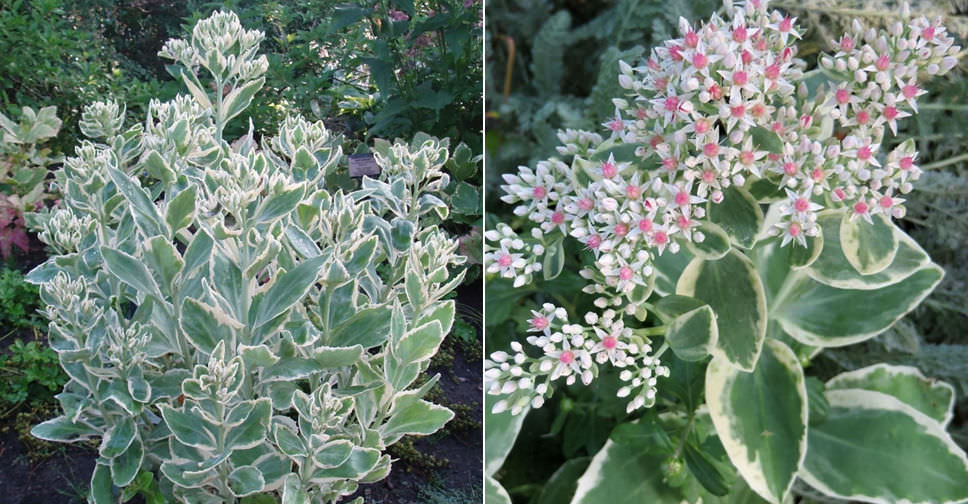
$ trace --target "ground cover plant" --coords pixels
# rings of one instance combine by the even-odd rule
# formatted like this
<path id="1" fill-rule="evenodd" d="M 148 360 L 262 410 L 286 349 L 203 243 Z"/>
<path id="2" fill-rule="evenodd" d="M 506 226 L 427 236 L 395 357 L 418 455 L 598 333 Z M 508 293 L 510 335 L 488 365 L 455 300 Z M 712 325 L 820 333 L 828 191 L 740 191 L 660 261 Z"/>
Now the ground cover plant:
<path id="1" fill-rule="evenodd" d="M 455 414 L 422 398 L 436 383 L 436 376 L 415 385 L 453 324 L 456 303 L 444 298 L 462 282 L 458 244 L 435 225 L 450 210 L 439 195 L 448 184 L 448 141 L 418 134 L 412 142 L 377 142 L 373 147 L 381 178 L 364 178 L 359 189 L 332 188 L 338 172 L 345 170 L 341 136 L 298 116 L 287 116 L 275 136 L 231 138 L 225 134 L 264 84 L 268 61 L 257 53 L 263 32 L 244 29 L 235 14 L 219 12 L 197 23 L 189 40 L 169 40 L 160 54 L 173 61 L 188 92 L 168 102 L 151 101 L 145 123 L 126 127 L 124 105 L 99 101 L 85 108 L 80 126 L 87 138 L 56 174 L 55 185 L 63 195 L 62 206 L 36 216 L 43 228 L 40 237 L 55 254 L 26 277 L 40 287 L 50 325 L 49 340 L 70 380 L 58 398 L 64 414 L 34 427 L 32 434 L 46 440 L 75 443 L 95 438 L 99 453 L 88 498 L 96 502 L 113 502 L 136 491 L 189 502 L 225 502 L 274 495 L 286 502 L 336 502 L 363 483 L 381 480 L 389 473 L 391 459 L 384 451 L 407 434 L 433 434 Z"/>
<path id="2" fill-rule="evenodd" d="M 944 272 L 894 220 L 906 216 L 904 204 L 922 170 L 914 141 L 894 140 L 900 120 L 915 113 L 926 80 L 954 68 L 960 50 L 937 19 L 913 16 L 903 7 L 899 19 L 878 30 L 855 22 L 812 70 L 798 56 L 796 42 L 805 33 L 792 16 L 769 10 L 764 1 L 726 7 L 706 24 L 679 20 L 676 39 L 657 45 L 646 59 L 616 65 L 618 88 L 600 132 L 561 130 L 556 156 L 504 176 L 503 199 L 514 213 L 487 231 L 486 265 L 495 278 L 488 283 L 489 308 L 538 291 L 529 312 L 500 306 L 489 323 L 512 333 L 514 314 L 527 320 L 517 336 L 492 338 L 486 376 L 489 400 L 487 468 L 488 499 L 541 502 L 754 501 L 783 502 L 795 494 L 810 498 L 870 501 L 958 501 L 967 498 L 968 459 L 946 430 L 954 415 L 955 389 L 911 367 L 879 364 L 818 379 L 810 365 L 824 354 L 878 337 L 919 304 L 940 282 Z M 562 453 L 565 462 L 538 469 L 532 459 L 523 465 L 515 451 Z"/>

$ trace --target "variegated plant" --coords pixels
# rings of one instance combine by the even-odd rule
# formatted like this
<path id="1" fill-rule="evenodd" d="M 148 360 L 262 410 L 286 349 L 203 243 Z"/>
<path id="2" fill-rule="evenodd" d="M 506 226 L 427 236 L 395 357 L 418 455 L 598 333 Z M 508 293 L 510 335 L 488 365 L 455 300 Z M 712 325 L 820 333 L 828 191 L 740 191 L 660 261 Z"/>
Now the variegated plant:
<path id="1" fill-rule="evenodd" d="M 585 131 L 561 131 L 559 155 L 505 176 L 504 201 L 513 205 L 521 233 L 502 223 L 487 232 L 486 270 L 513 289 L 531 283 L 537 273 L 552 281 L 572 259 L 591 300 L 554 297 L 562 306 L 547 303 L 531 312 L 525 337 L 485 360 L 487 393 L 495 396 L 486 430 L 500 443 L 513 438 L 521 423 L 505 417 L 541 407 L 569 384 L 600 382 L 584 409 L 625 412 L 614 417 L 618 426 L 573 487 L 572 504 L 659 502 L 790 502 L 796 479 L 828 497 L 869 502 L 952 502 L 968 500 L 968 458 L 946 431 L 954 403 L 953 387 L 927 378 L 914 368 L 880 365 L 820 381 L 806 376 L 805 367 L 824 349 L 854 344 L 878 336 L 914 308 L 940 283 L 944 272 L 892 219 L 904 217 L 904 197 L 920 174 L 913 140 L 902 141 L 883 157 L 877 152 L 897 129 L 897 120 L 916 113 L 921 81 L 954 68 L 961 51 L 939 20 L 913 16 L 905 5 L 889 28 L 879 31 L 856 22 L 812 72 L 796 55 L 800 29 L 789 15 L 768 9 L 766 0 L 726 1 L 721 15 L 697 26 L 680 19 L 681 37 L 664 43 L 638 66 L 621 63 L 615 116 L 602 125 L 607 136 Z M 576 407 L 577 394 L 557 401 L 560 422 Z M 496 479 L 487 482 L 495 503 L 510 501 Z M 496 449 L 487 474 L 495 474 L 508 450 Z M 574 313 L 574 306 L 591 306 L 586 313 Z"/>
<path id="2" fill-rule="evenodd" d="M 454 416 L 450 410 L 421 399 L 437 379 L 417 381 L 454 322 L 454 301 L 444 299 L 463 279 L 448 268 L 465 261 L 456 251 L 457 243 L 431 223 L 447 216 L 448 208 L 435 194 L 447 185 L 448 142 L 420 135 L 412 144 L 378 142 L 373 151 L 382 173 L 379 179 L 364 178 L 360 190 L 328 190 L 326 181 L 345 165 L 341 137 L 299 117 L 287 117 L 276 136 L 258 141 L 252 132 L 231 144 L 223 135 L 224 127 L 245 109 L 264 82 L 267 59 L 256 54 L 264 33 L 244 30 L 235 14 L 218 12 L 196 24 L 190 40 L 170 40 L 159 54 L 171 59 L 190 93 L 166 103 L 152 101 L 146 121 L 123 131 L 124 108 L 114 103 L 96 103 L 85 109 L 81 126 L 88 138 L 55 176 L 65 204 L 46 216 L 41 237 L 56 254 L 28 275 L 40 286 L 50 322 L 49 339 L 70 379 L 59 399 L 64 414 L 34 427 L 34 436 L 67 443 L 99 438 L 99 457 L 92 478 L 90 498 L 95 503 L 118 502 L 119 494 L 140 472 L 154 471 L 168 500 L 195 503 L 225 503 L 260 494 L 279 495 L 283 503 L 336 502 L 362 484 L 383 479 L 391 469 L 391 457 L 383 451 L 407 434 L 433 434 Z"/>

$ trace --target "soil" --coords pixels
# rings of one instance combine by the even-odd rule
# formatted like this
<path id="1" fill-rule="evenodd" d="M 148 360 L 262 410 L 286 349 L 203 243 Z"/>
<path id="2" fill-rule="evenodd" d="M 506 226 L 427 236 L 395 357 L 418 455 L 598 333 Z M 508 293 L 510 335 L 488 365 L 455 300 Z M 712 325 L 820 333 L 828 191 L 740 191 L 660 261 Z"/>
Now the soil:
<path id="1" fill-rule="evenodd" d="M 483 387 L 480 354 L 472 355 L 457 345 L 453 345 L 454 359 L 446 368 L 430 368 L 429 374 L 441 373 L 439 384 L 440 395 L 433 400 L 450 405 L 465 405 L 466 410 L 456 416 L 455 421 L 433 436 L 413 439 L 413 447 L 419 454 L 419 459 L 395 461 L 390 475 L 382 481 L 361 487 L 354 495 L 343 500 L 347 502 L 361 495 L 368 504 L 412 504 L 478 502 L 482 501 L 482 455 L 483 451 L 482 402 Z M 82 503 L 97 456 L 96 450 L 90 447 L 73 445 L 56 445 L 54 454 L 31 464 L 29 449 L 19 438 L 13 425 L 15 413 L 0 419 L 0 501 L 4 504 L 69 504 Z M 476 327 L 478 345 L 481 340 L 482 285 L 479 280 L 458 290 L 458 315 Z M 33 255 L 20 258 L 18 269 L 27 271 L 46 258 Z M 428 466 L 427 460 L 435 462 Z"/>

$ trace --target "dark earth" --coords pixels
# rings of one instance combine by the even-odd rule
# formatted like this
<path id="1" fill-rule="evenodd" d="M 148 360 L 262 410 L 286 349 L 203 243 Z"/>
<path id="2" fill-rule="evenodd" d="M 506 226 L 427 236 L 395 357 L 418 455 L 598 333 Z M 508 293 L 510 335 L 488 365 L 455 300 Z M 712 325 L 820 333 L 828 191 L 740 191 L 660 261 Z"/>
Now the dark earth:
<path id="1" fill-rule="evenodd" d="M 442 431 L 424 438 L 405 438 L 389 450 L 395 459 L 390 476 L 382 481 L 364 486 L 340 502 L 348 502 L 361 495 L 367 504 L 455 504 L 481 502 L 483 437 L 482 424 L 482 368 L 480 352 L 481 331 L 482 285 L 479 281 L 459 287 L 457 298 L 458 316 L 471 325 L 475 333 L 473 341 L 458 343 L 452 333 L 444 343 L 441 352 L 447 356 L 432 361 L 428 374 L 442 374 L 439 383 L 428 399 L 455 409 L 456 416 Z M 50 444 L 44 447 L 27 446 L 19 437 L 16 426 L 17 411 L 0 415 L 0 504 L 83 504 L 97 455 L 95 445 Z M 44 261 L 43 245 L 34 239 L 32 243 L 34 253 L 17 256 L 16 268 L 25 272 Z M 17 337 L 27 341 L 35 338 L 30 331 L 20 331 L 0 340 L 0 351 L 5 350 Z M 128 502 L 136 504 L 144 502 L 138 497 Z M 34 422 L 53 416 L 56 410 Z M 0 335 L 10 332 L 0 328 Z"/>

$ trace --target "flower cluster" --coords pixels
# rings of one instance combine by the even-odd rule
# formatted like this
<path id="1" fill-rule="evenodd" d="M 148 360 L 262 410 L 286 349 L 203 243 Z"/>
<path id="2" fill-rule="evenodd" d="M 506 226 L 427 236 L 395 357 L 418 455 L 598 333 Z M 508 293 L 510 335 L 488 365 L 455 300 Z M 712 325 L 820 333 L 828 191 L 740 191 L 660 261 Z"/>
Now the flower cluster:
<path id="1" fill-rule="evenodd" d="M 669 375 L 669 368 L 661 366 L 660 351 L 653 355 L 647 338 L 626 327 L 621 317 L 613 310 L 607 310 L 601 315 L 591 312 L 585 314 L 585 325 L 568 323 L 566 309 L 545 303 L 540 310 L 533 311 L 526 342 L 540 353 L 538 357 L 529 356 L 521 342 L 511 342 L 512 353 L 496 351 L 485 362 L 485 386 L 488 393 L 494 395 L 504 394 L 508 396 L 496 402 L 492 411 L 498 413 L 509 410 L 516 415 L 528 407 L 540 408 L 553 392 L 552 382 L 562 379 L 568 386 L 580 379 L 586 385 L 590 384 L 599 373 L 599 365 L 609 364 L 622 369 L 620 378 L 627 383 L 618 392 L 619 397 L 631 396 L 627 408 L 629 412 L 654 403 L 656 394 L 656 377 Z"/>
<path id="2" fill-rule="evenodd" d="M 778 201 L 779 218 L 766 232 L 780 237 L 782 245 L 808 246 L 808 237 L 820 234 L 817 218 L 820 209 L 847 207 L 851 218 L 873 222 L 872 216 L 903 217 L 903 198 L 919 175 L 913 141 L 904 142 L 884 157 L 880 151 L 887 131 L 897 134 L 897 121 L 917 112 L 916 98 L 925 92 L 918 84 L 921 77 L 945 73 L 955 65 L 958 48 L 938 20 L 911 19 L 907 6 L 902 11 L 906 20 L 880 32 L 854 22 L 851 32 L 834 42 L 838 52 L 821 57 L 819 68 L 806 73 L 807 63 L 796 57 L 801 31 L 794 18 L 768 9 L 766 0 L 751 0 L 742 6 L 726 1 L 727 20 L 715 14 L 709 22 L 695 26 L 680 18 L 681 37 L 661 44 L 637 67 L 621 61 L 619 83 L 626 95 L 613 100 L 616 114 L 601 125 L 608 136 L 573 130 L 559 132 L 559 156 L 504 176 L 503 201 L 534 224 L 530 243 L 503 224 L 487 233 L 487 271 L 514 280 L 514 286 L 525 285 L 540 266 L 537 258 L 557 233 L 575 238 L 594 254 L 594 264 L 581 270 L 597 307 L 620 315 L 606 318 L 620 324 L 622 316 L 635 314 L 650 293 L 654 275 L 653 262 L 658 255 L 703 243 L 708 233 L 707 209 L 724 201 L 727 188 L 771 187 L 765 201 Z M 591 349 L 584 345 L 586 329 L 563 325 L 561 331 L 534 344 L 546 351 L 536 367 L 552 381 L 559 376 L 590 378 Z M 513 357 L 498 353 L 488 363 L 493 393 L 513 393 L 500 406 L 520 411 L 529 400 L 539 406 L 546 392 L 514 385 L 512 370 L 520 369 L 523 383 L 532 383 L 535 377 L 513 359 L 529 361 L 517 343 Z M 622 370 L 629 383 L 618 395 L 645 388 L 636 407 L 647 404 L 656 373 Z M 830 85 L 812 85 L 814 76 L 828 78 Z M 555 362 L 557 351 L 573 360 Z"/>

